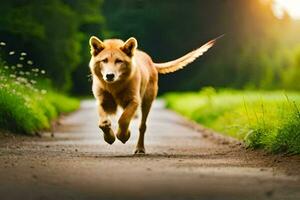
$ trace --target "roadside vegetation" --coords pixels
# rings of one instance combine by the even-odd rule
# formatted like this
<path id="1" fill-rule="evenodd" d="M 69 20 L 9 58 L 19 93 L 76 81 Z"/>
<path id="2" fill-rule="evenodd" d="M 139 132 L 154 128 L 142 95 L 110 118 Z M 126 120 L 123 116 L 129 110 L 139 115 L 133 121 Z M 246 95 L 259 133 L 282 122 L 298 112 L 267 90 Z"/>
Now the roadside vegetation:
<path id="1" fill-rule="evenodd" d="M 262 148 L 275 153 L 283 153 L 300 154 L 300 94 L 295 92 L 273 91 L 256 91 L 216 90 L 212 88 L 204 88 L 200 92 L 182 93 L 170 93 L 164 96 L 167 103 L 167 107 L 209 128 L 244 141 L 248 147 L 255 148 Z"/>
<path id="2" fill-rule="evenodd" d="M 51 121 L 57 118 L 61 114 L 70 112 L 76 110 L 79 106 L 79 102 L 77 99 L 71 98 L 52 89 L 51 86 L 50 81 L 45 78 L 46 70 L 41 70 L 33 65 L 33 61 L 27 59 L 25 52 L 22 52 L 17 56 L 15 51 L 10 51 L 9 55 L 19 57 L 19 63 L 13 65 L 9 65 L 0 58 L 0 131 L 9 131 L 9 132 L 33 135 L 41 131 L 46 130 L 51 128 Z M 6 45 L 3 41 L 1 43 L 2 48 Z"/>

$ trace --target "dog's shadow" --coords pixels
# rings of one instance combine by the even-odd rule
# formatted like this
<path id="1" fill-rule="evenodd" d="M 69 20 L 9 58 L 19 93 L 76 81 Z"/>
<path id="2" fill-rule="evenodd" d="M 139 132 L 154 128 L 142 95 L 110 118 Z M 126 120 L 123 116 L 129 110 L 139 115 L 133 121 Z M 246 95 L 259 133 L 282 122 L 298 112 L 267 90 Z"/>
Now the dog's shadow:
<path id="1" fill-rule="evenodd" d="M 198 154 L 168 154 L 164 153 L 160 154 L 161 153 L 156 153 L 152 154 L 150 153 L 148 154 L 129 154 L 109 155 L 105 154 L 99 155 L 85 155 L 85 157 L 101 158 L 106 159 L 136 159 L 134 158 L 141 159 L 192 159 L 216 159 L 220 157 L 226 155 L 223 153 L 221 154 L 219 153 Z"/>

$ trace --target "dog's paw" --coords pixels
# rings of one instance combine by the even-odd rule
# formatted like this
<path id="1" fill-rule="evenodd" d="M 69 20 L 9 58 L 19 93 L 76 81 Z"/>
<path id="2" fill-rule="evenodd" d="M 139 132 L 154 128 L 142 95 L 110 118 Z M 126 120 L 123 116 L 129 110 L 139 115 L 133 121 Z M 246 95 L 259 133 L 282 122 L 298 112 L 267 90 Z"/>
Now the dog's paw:
<path id="1" fill-rule="evenodd" d="M 103 129 L 106 128 L 106 129 L 111 127 L 111 121 L 108 119 L 102 119 L 104 120 L 100 120 L 99 123 L 99 128 Z"/>
<path id="2" fill-rule="evenodd" d="M 109 131 L 109 133 L 105 133 L 104 131 L 104 139 L 107 143 L 111 145 L 112 144 L 113 144 L 115 140 L 115 136 L 111 128 Z"/>
<path id="3" fill-rule="evenodd" d="M 115 140 L 115 136 L 112 129 L 111 128 L 111 122 L 108 120 L 104 120 L 99 123 L 99 128 L 103 131 L 104 135 L 104 140 L 109 144 L 113 144 Z"/>
<path id="4" fill-rule="evenodd" d="M 135 151 L 134 150 L 134 154 L 138 155 L 142 155 L 146 153 L 145 150 L 145 148 L 143 147 L 137 147 Z"/>
<path id="5" fill-rule="evenodd" d="M 117 134 L 117 138 L 124 144 L 127 142 L 130 137 L 131 134 L 129 130 L 125 131 L 127 132 L 120 130 L 122 129 L 119 129 Z"/>

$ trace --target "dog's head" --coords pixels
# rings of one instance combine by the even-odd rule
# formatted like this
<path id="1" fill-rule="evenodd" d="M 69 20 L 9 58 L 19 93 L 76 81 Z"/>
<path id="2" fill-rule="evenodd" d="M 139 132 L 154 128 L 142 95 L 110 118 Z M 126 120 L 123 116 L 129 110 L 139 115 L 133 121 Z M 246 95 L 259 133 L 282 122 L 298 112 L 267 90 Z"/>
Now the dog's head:
<path id="1" fill-rule="evenodd" d="M 123 80 L 129 77 L 133 69 L 133 58 L 135 51 L 137 47 L 137 40 L 131 36 L 125 43 L 121 40 L 115 39 L 106 40 L 102 41 L 96 37 L 92 36 L 89 41 L 91 49 L 91 53 L 92 57 L 91 56 L 90 66 L 92 73 L 96 75 L 99 79 L 103 80 L 108 83 L 113 83 L 118 81 Z"/>

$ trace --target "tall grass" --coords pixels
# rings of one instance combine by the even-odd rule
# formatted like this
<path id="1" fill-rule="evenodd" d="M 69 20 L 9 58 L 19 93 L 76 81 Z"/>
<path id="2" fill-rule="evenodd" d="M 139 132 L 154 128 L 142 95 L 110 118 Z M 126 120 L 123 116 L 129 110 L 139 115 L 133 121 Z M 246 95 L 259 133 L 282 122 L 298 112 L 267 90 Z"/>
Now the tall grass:
<path id="1" fill-rule="evenodd" d="M 197 93 L 169 93 L 165 97 L 168 107 L 204 125 L 217 131 L 242 140 L 250 147 L 255 148 L 263 148 L 272 152 L 279 152 L 300 153 L 300 114 L 299 110 L 300 104 L 300 94 L 295 92 L 271 91 L 273 92 L 261 91 L 245 91 L 223 90 L 217 92 L 212 88 L 206 88 Z"/>
<path id="2" fill-rule="evenodd" d="M 26 59 L 26 53 L 22 52 L 18 55 L 13 51 L 9 51 L 10 56 L 19 56 L 19 58 L 20 62 L 14 65 L 9 65 L 0 58 L 0 130 L 8 131 L 16 133 L 29 134 L 34 134 L 42 130 L 50 129 L 51 121 L 58 117 L 59 114 L 73 111 L 79 107 L 79 101 L 54 91 L 48 84 L 45 84 L 45 78 L 44 76 L 46 72 L 32 66 L 25 66 L 28 65 L 33 65 L 33 61 Z M 0 46 L 4 47 L 6 45 L 4 42 L 0 42 Z"/>

